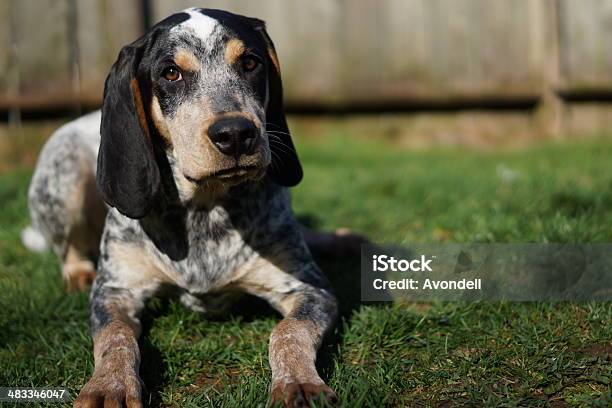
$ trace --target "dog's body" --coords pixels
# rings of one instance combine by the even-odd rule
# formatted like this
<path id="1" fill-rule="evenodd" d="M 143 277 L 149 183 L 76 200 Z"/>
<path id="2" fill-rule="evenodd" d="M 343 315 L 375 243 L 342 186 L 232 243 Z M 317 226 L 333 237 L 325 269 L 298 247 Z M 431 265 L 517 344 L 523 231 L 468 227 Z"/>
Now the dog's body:
<path id="1" fill-rule="evenodd" d="M 218 308 L 227 293 L 244 292 L 264 298 L 285 317 L 272 332 L 269 346 L 273 400 L 300 407 L 322 394 L 328 400 L 335 398 L 315 370 L 316 350 L 337 316 L 337 306 L 327 281 L 314 262 L 291 210 L 287 187 L 300 181 L 302 172 L 284 118 L 278 62 L 262 21 L 215 10 L 189 9 L 160 22 L 148 34 L 123 49 L 106 82 L 103 108 L 56 131 L 43 150 L 29 191 L 29 203 L 34 229 L 29 232 L 30 239 L 40 231 L 61 259 L 64 277 L 71 286 L 82 288 L 95 276 L 91 296 L 91 319 L 94 342 L 95 372 L 75 402 L 75 406 L 141 406 L 141 387 L 138 371 L 140 357 L 137 342 L 140 331 L 139 315 L 147 298 L 164 292 L 180 296 L 183 303 L 200 312 Z"/>

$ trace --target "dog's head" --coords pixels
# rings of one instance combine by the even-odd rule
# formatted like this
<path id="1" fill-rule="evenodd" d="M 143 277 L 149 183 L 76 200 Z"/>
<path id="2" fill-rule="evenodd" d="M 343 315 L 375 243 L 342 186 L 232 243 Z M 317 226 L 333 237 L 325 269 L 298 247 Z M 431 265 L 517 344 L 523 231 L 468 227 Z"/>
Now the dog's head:
<path id="1" fill-rule="evenodd" d="M 163 189 L 159 158 L 165 155 L 172 164 L 173 176 L 181 194 L 196 194 L 208 188 L 223 188 L 267 175 L 275 182 L 284 186 L 293 186 L 301 180 L 302 171 L 285 119 L 279 66 L 274 47 L 262 21 L 218 10 L 193 8 L 171 16 L 159 23 L 140 39 L 122 49 L 105 83 L 97 177 L 98 185 L 105 200 L 122 213 L 132 218 L 140 218 L 146 215 Z"/>

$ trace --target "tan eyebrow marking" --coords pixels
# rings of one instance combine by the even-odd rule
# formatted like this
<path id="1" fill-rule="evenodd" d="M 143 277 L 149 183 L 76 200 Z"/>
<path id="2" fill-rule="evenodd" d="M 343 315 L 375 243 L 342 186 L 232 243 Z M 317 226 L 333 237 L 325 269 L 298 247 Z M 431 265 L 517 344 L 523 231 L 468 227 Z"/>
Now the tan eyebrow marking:
<path id="1" fill-rule="evenodd" d="M 193 72 L 201 70 L 201 65 L 197 57 L 192 53 L 184 49 L 180 49 L 175 53 L 174 58 L 175 62 L 179 68 L 180 68 L 184 71 L 189 71 Z"/>
<path id="2" fill-rule="evenodd" d="M 245 45 L 240 39 L 233 38 L 228 41 L 226 45 L 225 54 L 225 60 L 229 65 L 233 65 L 240 56 L 244 53 L 245 49 Z"/>

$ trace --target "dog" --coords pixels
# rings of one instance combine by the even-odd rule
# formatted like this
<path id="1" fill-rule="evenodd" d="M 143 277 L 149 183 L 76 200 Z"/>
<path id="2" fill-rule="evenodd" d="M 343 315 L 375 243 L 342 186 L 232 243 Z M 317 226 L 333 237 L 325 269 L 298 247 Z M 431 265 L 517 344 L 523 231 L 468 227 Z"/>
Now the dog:
<path id="1" fill-rule="evenodd" d="M 263 21 L 219 10 L 192 8 L 167 17 L 121 51 L 106 80 L 102 109 L 59 128 L 43 148 L 27 196 L 33 226 L 24 231 L 23 240 L 30 248 L 42 250 L 48 242 L 61 260 L 63 276 L 69 288 L 85 290 L 92 281 L 90 304 L 95 369 L 73 404 L 77 407 L 142 407 L 143 394 L 139 368 L 141 358 L 137 340 L 141 331 L 140 315 L 148 298 L 168 294 L 179 297 L 183 304 L 201 313 L 218 311 L 236 291 L 263 298 L 284 317 L 270 335 L 271 403 L 304 407 L 319 398 L 332 403 L 337 397 L 318 375 L 315 365 L 317 351 L 325 334 L 332 328 L 338 313 L 337 302 L 329 283 L 316 264 L 291 209 L 288 188 L 300 182 L 303 173 L 284 115 L 279 61 Z M 334 239 L 309 234 L 315 244 L 329 245 Z"/>

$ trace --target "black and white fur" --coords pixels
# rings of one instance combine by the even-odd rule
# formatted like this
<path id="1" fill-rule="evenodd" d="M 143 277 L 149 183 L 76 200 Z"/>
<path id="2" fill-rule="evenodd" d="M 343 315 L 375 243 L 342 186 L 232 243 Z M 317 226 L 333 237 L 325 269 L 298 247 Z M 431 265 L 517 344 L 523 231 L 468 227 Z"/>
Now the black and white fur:
<path id="1" fill-rule="evenodd" d="M 316 350 L 337 316 L 337 305 L 328 282 L 313 260 L 293 214 L 287 188 L 298 183 L 303 173 L 284 118 L 279 67 L 273 45 L 262 21 L 217 10 L 191 8 L 167 18 L 135 42 L 123 48 L 106 81 L 102 112 L 91 113 L 59 129 L 43 148 L 29 191 L 29 205 L 33 226 L 24 232 L 24 241 L 41 250 L 43 236 L 61 260 L 64 277 L 72 287 L 83 289 L 96 273 L 91 293 L 91 322 L 94 345 L 95 371 L 75 402 L 75 406 L 142 406 L 137 339 L 140 333 L 139 315 L 148 297 L 173 293 L 194 310 L 205 311 L 218 306 L 228 293 L 245 292 L 264 298 L 285 317 L 273 331 L 269 342 L 272 400 L 290 406 L 306 406 L 319 396 L 331 401 L 336 397 L 320 378 L 315 368 Z M 248 141 L 248 149 L 233 149 L 238 137 Z"/>

